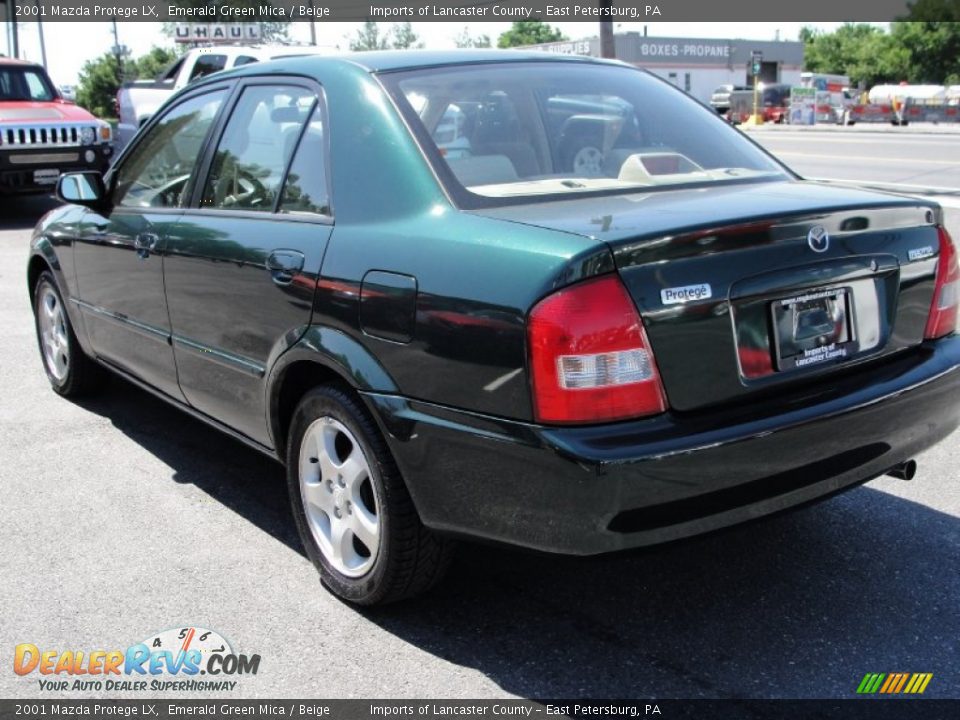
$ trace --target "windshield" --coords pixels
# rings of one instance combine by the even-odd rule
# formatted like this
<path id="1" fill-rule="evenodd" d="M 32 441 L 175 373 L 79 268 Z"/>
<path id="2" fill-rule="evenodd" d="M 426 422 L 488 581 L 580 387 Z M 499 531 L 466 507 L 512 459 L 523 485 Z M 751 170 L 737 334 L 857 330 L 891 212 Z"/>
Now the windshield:
<path id="1" fill-rule="evenodd" d="M 6 66 L 0 66 L 0 101 L 35 101 L 46 102 L 55 99 L 57 95 L 44 74 L 38 69 L 26 67 Z"/>
<path id="2" fill-rule="evenodd" d="M 594 64 L 528 62 L 438 68 L 383 75 L 382 80 L 418 129 L 441 178 L 471 204 L 485 199 L 622 190 L 698 182 L 719 183 L 748 179 L 787 177 L 783 168 L 705 107 L 680 91 L 646 73 L 631 68 Z"/>

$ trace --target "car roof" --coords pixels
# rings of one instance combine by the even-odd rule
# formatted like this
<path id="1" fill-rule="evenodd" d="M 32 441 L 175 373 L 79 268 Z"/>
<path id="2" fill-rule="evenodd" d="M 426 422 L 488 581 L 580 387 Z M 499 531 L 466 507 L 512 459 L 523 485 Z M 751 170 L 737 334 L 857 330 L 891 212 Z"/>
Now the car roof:
<path id="1" fill-rule="evenodd" d="M 308 75 L 339 65 L 348 65 L 355 68 L 359 67 L 371 73 L 408 70 L 455 65 L 519 62 L 544 62 L 624 65 L 618 61 L 603 60 L 586 56 L 560 55 L 546 52 L 480 49 L 465 50 L 413 50 L 356 52 L 337 54 L 298 55 L 275 59 L 270 62 L 246 65 L 236 69 L 210 75 L 204 79 L 213 82 L 228 74 L 233 77 L 270 72 L 271 63 L 284 62 L 283 69 Z"/>
<path id="2" fill-rule="evenodd" d="M 461 50 L 408 50 L 361 52 L 340 56 L 364 67 L 373 72 L 382 72 L 405 69 L 412 69 L 471 63 L 511 62 L 524 61 L 592 63 L 601 63 L 606 61 L 586 56 L 561 54 L 540 51 L 488 49 L 463 49 Z"/>

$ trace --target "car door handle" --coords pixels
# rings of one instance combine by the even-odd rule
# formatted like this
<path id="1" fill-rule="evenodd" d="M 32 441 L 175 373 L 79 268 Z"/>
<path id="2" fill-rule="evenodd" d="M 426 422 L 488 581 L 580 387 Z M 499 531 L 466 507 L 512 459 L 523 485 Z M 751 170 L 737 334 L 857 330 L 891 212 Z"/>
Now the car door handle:
<path id="1" fill-rule="evenodd" d="M 153 233 L 145 232 L 136 235 L 133 244 L 134 248 L 141 259 L 145 259 L 149 257 L 151 252 L 155 250 L 159 241 L 159 236 Z"/>
<path id="2" fill-rule="evenodd" d="M 266 261 L 266 267 L 270 271 L 273 282 L 279 285 L 288 285 L 293 281 L 294 275 L 300 271 L 303 267 L 305 259 L 304 254 L 297 251 L 285 250 L 276 250 L 271 252 Z"/>

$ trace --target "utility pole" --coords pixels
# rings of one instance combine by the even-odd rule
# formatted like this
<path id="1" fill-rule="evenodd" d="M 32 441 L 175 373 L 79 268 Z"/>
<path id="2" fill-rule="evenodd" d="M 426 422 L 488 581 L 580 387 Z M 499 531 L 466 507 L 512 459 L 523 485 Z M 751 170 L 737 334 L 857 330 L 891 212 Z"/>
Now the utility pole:
<path id="1" fill-rule="evenodd" d="M 17 0 L 9 0 L 8 4 L 9 8 L 10 36 L 10 43 L 11 55 L 14 59 L 19 57 L 19 49 L 18 26 L 16 15 Z"/>
<path id="2" fill-rule="evenodd" d="M 606 19 L 600 19 L 600 43 L 601 57 L 612 59 L 616 57 L 612 18 L 609 11 L 612 9 L 613 0 L 599 0 L 599 7 L 601 11 L 601 17 Z"/>
<path id="3" fill-rule="evenodd" d="M 314 0 L 310 0 L 309 4 L 311 11 L 310 29 L 311 45 L 316 47 L 316 36 L 315 21 L 313 20 Z"/>
<path id="4" fill-rule="evenodd" d="M 114 43 L 113 50 L 116 61 L 116 78 L 118 85 L 122 84 L 123 80 L 122 50 L 119 41 L 117 23 L 114 15 L 112 21 L 112 31 L 114 38 Z"/>
<path id="5" fill-rule="evenodd" d="M 42 64 L 45 69 L 47 69 L 47 59 L 45 45 L 45 40 L 42 20 L 40 18 L 40 12 L 39 10 L 40 4 L 39 0 L 34 0 L 34 3 L 38 10 L 37 18 L 39 42 L 40 44 Z"/>

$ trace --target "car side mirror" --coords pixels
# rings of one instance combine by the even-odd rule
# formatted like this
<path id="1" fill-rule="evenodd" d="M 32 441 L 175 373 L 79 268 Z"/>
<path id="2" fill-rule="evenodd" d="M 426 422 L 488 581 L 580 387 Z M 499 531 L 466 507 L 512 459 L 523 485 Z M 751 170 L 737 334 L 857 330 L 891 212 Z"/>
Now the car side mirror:
<path id="1" fill-rule="evenodd" d="M 63 202 L 80 205 L 92 208 L 99 208 L 103 206 L 106 196 L 105 184 L 101 173 L 94 171 L 66 173 L 60 176 L 58 180 L 56 195 Z"/>

